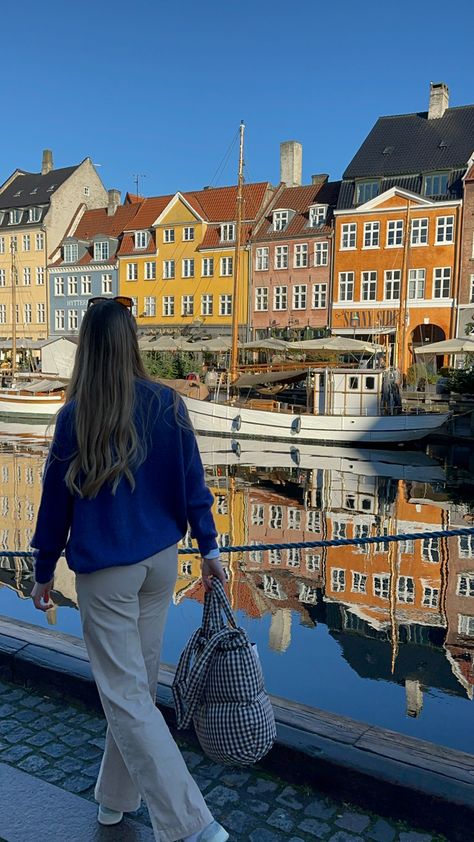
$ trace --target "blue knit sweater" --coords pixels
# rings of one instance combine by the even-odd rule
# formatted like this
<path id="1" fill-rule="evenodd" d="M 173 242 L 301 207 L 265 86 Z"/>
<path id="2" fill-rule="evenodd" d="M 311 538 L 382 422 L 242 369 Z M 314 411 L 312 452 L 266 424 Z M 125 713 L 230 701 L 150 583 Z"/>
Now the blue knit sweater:
<path id="1" fill-rule="evenodd" d="M 70 493 L 65 483 L 65 475 L 77 446 L 74 428 L 74 401 L 65 405 L 58 415 L 54 437 L 46 464 L 43 480 L 43 489 L 32 546 L 36 549 L 35 575 L 38 582 L 45 583 L 52 579 L 57 561 L 65 547 L 67 561 L 71 569 L 79 573 L 89 573 L 103 568 L 136 563 L 181 540 L 189 524 L 203 556 L 217 547 L 215 526 L 211 510 L 213 498 L 205 483 L 204 472 L 194 433 L 190 427 L 184 403 L 179 399 L 177 414 L 175 409 L 176 395 L 167 387 L 143 380 L 137 380 L 134 418 L 139 434 L 144 435 L 148 446 L 146 459 L 135 472 L 135 490 L 124 477 L 113 495 L 109 485 L 103 485 L 95 499 L 86 499 Z"/>

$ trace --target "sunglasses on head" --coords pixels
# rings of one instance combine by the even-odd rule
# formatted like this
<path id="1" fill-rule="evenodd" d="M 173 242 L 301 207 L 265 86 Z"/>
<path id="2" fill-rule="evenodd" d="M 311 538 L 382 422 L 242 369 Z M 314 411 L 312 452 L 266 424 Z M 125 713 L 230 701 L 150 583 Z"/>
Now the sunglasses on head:
<path id="1" fill-rule="evenodd" d="M 103 296 L 97 296 L 89 299 L 87 305 L 88 309 L 99 302 L 104 301 L 114 301 L 121 305 L 127 309 L 132 313 L 134 303 L 132 297 L 122 296 L 109 297 Z"/>

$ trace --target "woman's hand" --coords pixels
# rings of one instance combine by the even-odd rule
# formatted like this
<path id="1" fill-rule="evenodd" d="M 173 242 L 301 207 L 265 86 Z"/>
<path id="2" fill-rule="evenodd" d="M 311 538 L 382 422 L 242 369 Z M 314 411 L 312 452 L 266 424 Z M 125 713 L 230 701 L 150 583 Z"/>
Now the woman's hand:
<path id="1" fill-rule="evenodd" d="M 54 584 L 54 580 L 51 580 L 46 583 L 40 583 L 36 582 L 31 593 L 35 608 L 42 611 L 48 611 L 53 605 L 50 595 L 50 592 Z"/>
<path id="2" fill-rule="evenodd" d="M 216 577 L 225 587 L 226 579 L 222 564 L 219 558 L 209 559 L 201 558 L 201 575 L 205 591 L 208 592 L 212 589 L 212 579 Z"/>

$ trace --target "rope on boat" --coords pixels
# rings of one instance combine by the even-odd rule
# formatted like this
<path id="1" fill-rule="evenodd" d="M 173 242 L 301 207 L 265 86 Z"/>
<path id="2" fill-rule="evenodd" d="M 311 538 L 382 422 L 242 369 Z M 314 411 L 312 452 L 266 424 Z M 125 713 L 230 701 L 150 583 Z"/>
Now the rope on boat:
<path id="1" fill-rule="evenodd" d="M 440 530 L 405 533 L 394 535 L 379 535 L 354 538 L 323 539 L 319 540 L 302 542 L 265 543 L 219 547 L 221 554 L 290 549 L 311 549 L 348 546 L 365 546 L 369 544 L 385 544 L 402 541 L 447 538 L 459 536 L 474 536 L 474 527 L 464 527 L 448 530 Z M 11 558 L 34 558 L 34 551 L 18 551 L 0 550 L 0 559 Z M 184 555 L 189 554 L 198 555 L 198 548 L 178 547 L 178 553 Z"/>

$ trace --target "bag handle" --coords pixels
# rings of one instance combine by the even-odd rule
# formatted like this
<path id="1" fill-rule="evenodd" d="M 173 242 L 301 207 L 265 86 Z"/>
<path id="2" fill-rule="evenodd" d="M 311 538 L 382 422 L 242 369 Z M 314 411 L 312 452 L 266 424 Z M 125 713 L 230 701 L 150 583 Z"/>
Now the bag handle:
<path id="1" fill-rule="evenodd" d="M 203 616 L 201 628 L 204 636 L 209 636 L 212 630 L 220 630 L 226 626 L 222 618 L 222 611 L 223 611 L 230 626 L 235 629 L 238 628 L 230 603 L 222 583 L 217 579 L 213 577 L 211 590 L 206 592 L 205 596 Z"/>

